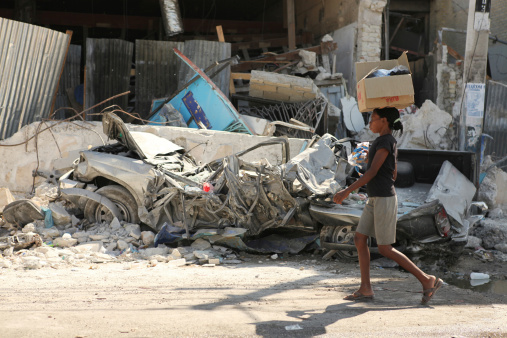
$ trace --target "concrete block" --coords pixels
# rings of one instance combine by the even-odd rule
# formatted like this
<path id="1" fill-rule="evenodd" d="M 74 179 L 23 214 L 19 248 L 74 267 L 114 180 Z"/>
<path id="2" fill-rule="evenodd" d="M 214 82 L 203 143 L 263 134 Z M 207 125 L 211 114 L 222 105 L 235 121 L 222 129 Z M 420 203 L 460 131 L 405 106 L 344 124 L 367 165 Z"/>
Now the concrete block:
<path id="1" fill-rule="evenodd" d="M 255 82 L 250 82 L 249 89 L 252 90 L 258 90 L 262 91 L 264 86 L 264 84 L 263 83 Z"/>
<path id="2" fill-rule="evenodd" d="M 71 215 L 62 207 L 56 204 L 52 203 L 50 203 L 49 207 L 51 210 L 52 217 L 55 225 L 66 225 L 71 223 Z"/>
<path id="3" fill-rule="evenodd" d="M 289 83 L 282 83 L 278 82 L 278 83 L 268 81 L 264 81 L 265 85 L 269 85 L 278 87 L 289 88 L 291 87 L 291 84 Z"/>
<path id="4" fill-rule="evenodd" d="M 269 85 L 263 84 L 265 85 L 260 86 L 260 88 L 257 88 L 265 92 L 276 92 L 278 87 L 275 85 Z"/>
<path id="5" fill-rule="evenodd" d="M 305 92 L 304 94 L 303 92 L 303 97 L 306 99 L 314 99 L 316 98 L 316 94 L 311 92 L 309 93 L 310 92 Z"/>
<path id="6" fill-rule="evenodd" d="M 278 91 L 278 93 L 290 96 L 294 94 L 295 90 L 290 86 L 286 87 L 278 87 L 277 93 Z"/>
<path id="7" fill-rule="evenodd" d="M 258 90 L 254 89 L 255 90 L 250 89 L 249 94 L 250 96 L 255 97 L 263 98 L 264 96 L 264 92 L 262 90 Z"/>
<path id="8" fill-rule="evenodd" d="M 293 88 L 291 89 L 297 90 L 295 91 L 306 92 L 311 92 L 309 93 L 313 92 L 313 87 L 303 87 L 295 85 L 291 87 Z"/>
<path id="9" fill-rule="evenodd" d="M 219 265 L 220 263 L 220 259 L 218 258 L 209 258 L 208 261 L 209 264 Z"/>
<path id="10" fill-rule="evenodd" d="M 288 102 L 290 99 L 289 95 L 279 93 L 275 92 L 264 92 L 264 98 L 273 100 L 282 101 Z"/>
<path id="11" fill-rule="evenodd" d="M 187 263 L 186 262 L 185 258 L 182 258 L 174 260 L 168 262 L 168 265 L 171 266 L 176 267 L 183 266 Z"/>

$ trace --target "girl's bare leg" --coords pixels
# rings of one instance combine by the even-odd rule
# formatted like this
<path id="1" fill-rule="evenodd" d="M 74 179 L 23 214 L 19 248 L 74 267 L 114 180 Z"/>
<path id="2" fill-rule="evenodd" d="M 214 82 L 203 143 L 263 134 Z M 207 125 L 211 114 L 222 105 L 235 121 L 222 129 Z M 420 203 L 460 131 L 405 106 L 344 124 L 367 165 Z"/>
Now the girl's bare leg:
<path id="1" fill-rule="evenodd" d="M 426 274 L 420 269 L 405 255 L 394 248 L 390 245 L 378 245 L 379 251 L 382 255 L 394 261 L 417 278 L 422 285 L 424 290 L 432 288 L 435 284 L 436 278 L 435 276 Z"/>
<path id="2" fill-rule="evenodd" d="M 361 279 L 361 284 L 358 292 L 365 296 L 369 296 L 374 294 L 373 290 L 371 286 L 370 277 L 370 254 L 369 249 L 367 244 L 368 236 L 355 232 L 354 241 L 358 254 L 359 263 L 360 267 Z"/>

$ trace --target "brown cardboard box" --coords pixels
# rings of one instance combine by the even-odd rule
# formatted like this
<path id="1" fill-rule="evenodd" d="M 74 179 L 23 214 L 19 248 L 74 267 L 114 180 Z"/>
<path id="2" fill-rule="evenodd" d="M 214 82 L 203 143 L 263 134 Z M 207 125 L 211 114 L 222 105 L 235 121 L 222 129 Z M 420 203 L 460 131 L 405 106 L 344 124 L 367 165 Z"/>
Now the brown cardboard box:
<path id="1" fill-rule="evenodd" d="M 404 65 L 410 69 L 405 51 L 398 59 L 373 62 L 360 62 L 356 63 L 357 96 L 358 105 L 360 112 L 367 112 L 373 110 L 374 108 L 391 107 L 402 109 L 414 103 L 414 89 L 411 74 L 397 75 L 382 77 L 366 78 L 370 73 L 377 69 L 385 69 L 389 70 L 398 65 Z"/>

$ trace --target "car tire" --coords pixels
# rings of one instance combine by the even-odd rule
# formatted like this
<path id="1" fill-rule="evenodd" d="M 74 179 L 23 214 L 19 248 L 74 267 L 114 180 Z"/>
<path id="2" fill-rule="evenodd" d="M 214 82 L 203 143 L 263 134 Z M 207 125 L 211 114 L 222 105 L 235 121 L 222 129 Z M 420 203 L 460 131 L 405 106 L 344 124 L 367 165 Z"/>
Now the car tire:
<path id="1" fill-rule="evenodd" d="M 118 220 L 136 224 L 140 223 L 137 204 L 134 198 L 126 188 L 118 185 L 108 185 L 97 190 L 96 193 L 108 198 L 117 206 L 121 214 L 121 219 Z M 98 202 L 90 200 L 85 204 L 84 214 L 85 218 L 92 223 L 111 222 L 114 218 L 112 214 Z"/>
<path id="2" fill-rule="evenodd" d="M 397 166 L 397 177 L 394 183 L 395 186 L 400 188 L 413 186 L 415 182 L 415 176 L 414 169 L 411 163 L 409 162 L 402 161 L 398 161 Z"/>
<path id="3" fill-rule="evenodd" d="M 347 225 L 331 226 L 327 225 L 322 227 L 320 234 L 320 239 L 321 243 L 328 242 L 338 244 L 345 244 L 354 245 L 354 237 L 355 231 L 357 226 L 353 225 Z M 354 262 L 358 262 L 358 257 L 357 250 L 352 249 L 350 250 L 336 250 L 336 255 L 341 258 L 347 261 Z M 368 247 L 370 244 L 370 239 L 368 239 Z"/>

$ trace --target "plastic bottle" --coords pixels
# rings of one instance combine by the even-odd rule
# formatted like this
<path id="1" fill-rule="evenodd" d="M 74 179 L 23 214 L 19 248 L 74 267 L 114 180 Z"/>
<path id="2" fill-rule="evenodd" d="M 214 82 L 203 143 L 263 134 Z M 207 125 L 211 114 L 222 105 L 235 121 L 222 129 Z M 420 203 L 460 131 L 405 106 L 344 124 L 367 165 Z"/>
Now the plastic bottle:
<path id="1" fill-rule="evenodd" d="M 491 277 L 487 274 L 483 273 L 472 272 L 471 274 L 470 272 L 470 279 L 488 279 Z"/>

